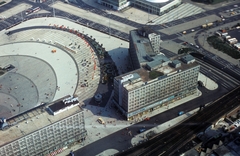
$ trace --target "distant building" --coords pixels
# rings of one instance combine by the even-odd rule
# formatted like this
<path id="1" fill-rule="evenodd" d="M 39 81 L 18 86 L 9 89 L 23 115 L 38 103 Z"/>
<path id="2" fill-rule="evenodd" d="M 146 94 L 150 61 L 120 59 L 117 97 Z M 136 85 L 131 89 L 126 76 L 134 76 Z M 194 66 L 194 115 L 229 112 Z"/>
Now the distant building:
<path id="1" fill-rule="evenodd" d="M 182 4 L 182 0 L 172 0 L 161 2 L 161 0 L 149 1 L 151 0 L 132 0 L 131 2 L 132 6 L 140 9 L 150 13 L 158 15 L 162 15 L 166 13 L 175 8 L 181 4 Z"/>
<path id="2" fill-rule="evenodd" d="M 193 94 L 197 92 L 198 77 L 200 66 L 191 55 L 184 55 L 168 58 L 163 54 L 162 55 L 159 51 L 152 48 L 155 46 L 151 46 L 151 38 L 149 41 L 149 34 L 142 28 L 138 30 L 134 30 L 130 32 L 130 48 L 129 53 L 134 65 L 133 64 L 134 70 L 128 73 L 118 76 L 114 78 L 114 101 L 116 105 L 126 117 L 129 120 L 140 117 L 145 114 L 154 110 L 160 107 L 164 104 L 167 104 Z M 158 42 L 152 42 L 158 45 Z M 143 35 L 139 34 L 141 31 Z M 157 37 L 157 34 L 153 35 Z"/>
<path id="3" fill-rule="evenodd" d="M 97 0 L 97 4 L 98 3 L 102 5 L 110 8 L 116 10 L 121 10 L 126 7 L 130 5 L 130 1 L 128 0 Z"/>
<path id="4" fill-rule="evenodd" d="M 111 8 L 115 10 L 121 10 L 131 5 L 132 6 L 153 14 L 160 15 L 164 15 L 162 14 L 166 13 L 175 8 L 181 4 L 182 4 L 182 0 L 167 0 L 169 1 L 163 0 L 153 0 L 155 1 L 147 0 L 98 0 L 97 2 L 107 7 Z"/>

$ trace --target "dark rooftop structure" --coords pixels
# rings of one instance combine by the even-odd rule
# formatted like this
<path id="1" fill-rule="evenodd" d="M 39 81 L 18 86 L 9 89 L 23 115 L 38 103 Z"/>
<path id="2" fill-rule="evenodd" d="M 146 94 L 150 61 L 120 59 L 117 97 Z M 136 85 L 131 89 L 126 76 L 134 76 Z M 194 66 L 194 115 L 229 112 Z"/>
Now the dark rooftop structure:
<path id="1" fill-rule="evenodd" d="M 151 58 L 153 59 L 153 60 L 147 63 L 146 62 L 147 68 L 148 66 L 150 70 L 157 68 L 161 66 L 164 66 L 171 62 L 171 60 L 164 55 L 162 53 L 161 55 L 157 55 Z"/>
<path id="2" fill-rule="evenodd" d="M 53 102 L 55 103 L 53 104 L 48 107 L 49 109 L 54 115 L 61 112 L 61 111 L 65 111 L 64 110 L 72 107 L 79 104 L 78 98 L 76 97 L 71 97 L 73 96 L 66 98 L 60 101 Z"/>
<path id="3" fill-rule="evenodd" d="M 192 55 L 185 55 L 185 56 L 180 59 L 185 63 L 188 64 L 196 60 L 195 59 Z"/>

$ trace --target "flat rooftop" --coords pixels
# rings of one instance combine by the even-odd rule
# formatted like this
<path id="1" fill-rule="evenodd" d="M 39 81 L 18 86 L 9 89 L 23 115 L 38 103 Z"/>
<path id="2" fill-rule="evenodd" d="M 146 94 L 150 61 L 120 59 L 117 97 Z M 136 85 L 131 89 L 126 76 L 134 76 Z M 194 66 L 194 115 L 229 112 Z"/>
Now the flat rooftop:
<path id="1" fill-rule="evenodd" d="M 160 76 L 154 77 L 153 79 L 150 75 L 150 71 L 146 69 L 142 68 L 138 69 L 114 78 L 118 80 L 123 80 L 125 76 L 126 77 L 129 77 L 130 82 L 131 80 L 133 81 L 139 77 L 139 78 L 134 84 L 134 81 L 131 85 L 127 85 L 125 86 L 127 90 L 131 90 L 138 87 L 142 86 L 145 83 L 151 83 L 151 80 L 159 79 L 162 78 L 162 79 L 168 76 L 176 73 L 179 71 L 183 71 L 189 69 L 193 67 L 199 66 L 199 64 L 195 61 L 191 63 L 187 64 L 182 61 L 182 58 L 188 58 L 187 55 L 178 55 L 180 56 L 176 56 L 169 58 L 170 61 L 171 62 L 164 66 L 162 66 L 152 71 L 156 71 L 160 73 Z M 181 63 L 181 66 L 176 68 L 171 65 L 172 62 Z M 126 84 L 131 83 L 128 81 L 124 83 Z M 163 55 L 163 57 L 167 57 Z M 138 76 L 133 76 L 136 75 Z M 130 75 L 132 76 L 129 76 Z"/>
<path id="2" fill-rule="evenodd" d="M 45 111 L 38 114 L 33 115 L 33 113 L 31 112 L 26 113 L 25 116 L 31 116 L 30 118 L 21 122 L 16 125 L 10 127 L 8 130 L 0 132 L 0 138 L 1 138 L 0 142 L 0 146 L 2 146 L 13 141 L 18 139 L 31 133 L 47 126 L 51 124 L 61 120 L 74 114 L 83 110 L 79 107 L 75 107 L 73 108 L 63 112 L 60 114 L 54 116 Z"/>
<path id="3" fill-rule="evenodd" d="M 138 28 L 140 29 L 130 31 L 130 36 L 132 40 L 132 44 L 134 44 L 134 47 L 136 51 L 138 59 L 138 62 L 141 64 L 146 62 L 146 56 L 153 56 L 157 55 L 153 50 L 152 46 L 147 36 L 147 35 L 152 33 L 156 33 L 156 32 L 150 29 L 146 28 Z M 142 31 L 146 36 L 139 35 L 138 31 Z"/>
<path id="4" fill-rule="evenodd" d="M 58 111 L 74 104 L 76 104 L 80 102 L 77 100 L 75 100 L 71 102 L 66 102 L 68 103 L 63 102 L 63 100 L 59 100 L 61 101 L 57 100 L 59 101 L 53 102 L 55 103 L 49 106 L 48 107 L 54 112 Z"/>

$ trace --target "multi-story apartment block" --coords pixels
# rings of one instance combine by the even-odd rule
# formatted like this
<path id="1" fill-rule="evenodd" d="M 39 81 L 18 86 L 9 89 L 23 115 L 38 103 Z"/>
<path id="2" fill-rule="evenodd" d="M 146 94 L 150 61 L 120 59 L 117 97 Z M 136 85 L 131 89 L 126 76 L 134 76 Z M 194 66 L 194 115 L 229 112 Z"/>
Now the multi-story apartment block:
<path id="1" fill-rule="evenodd" d="M 87 136 L 87 132 L 85 128 L 84 114 L 83 110 L 79 107 L 73 109 L 69 109 L 69 110 L 61 113 L 61 115 L 55 115 L 57 116 L 50 115 L 46 112 L 42 113 L 35 117 L 34 116 L 22 122 L 12 126 L 6 131 L 1 131 L 0 136 L 1 140 L 0 145 L 0 155 L 3 156 L 49 156 L 55 155 L 61 152 L 65 149 L 72 146 L 73 144 L 83 142 Z M 29 114 L 24 114 L 25 117 Z"/>
<path id="2" fill-rule="evenodd" d="M 134 70 L 128 73 L 118 76 L 114 78 L 114 101 L 116 105 L 122 112 L 128 120 L 131 120 L 139 117 L 160 107 L 164 104 L 170 103 L 190 95 L 196 93 L 197 89 L 197 85 L 198 77 L 200 66 L 191 55 L 181 55 L 169 58 L 168 59 L 165 55 L 153 50 L 152 46 L 150 46 L 152 42 L 149 40 L 149 36 L 146 30 L 142 28 L 138 30 L 134 30 L 130 32 L 130 47 L 129 52 L 134 66 Z"/>

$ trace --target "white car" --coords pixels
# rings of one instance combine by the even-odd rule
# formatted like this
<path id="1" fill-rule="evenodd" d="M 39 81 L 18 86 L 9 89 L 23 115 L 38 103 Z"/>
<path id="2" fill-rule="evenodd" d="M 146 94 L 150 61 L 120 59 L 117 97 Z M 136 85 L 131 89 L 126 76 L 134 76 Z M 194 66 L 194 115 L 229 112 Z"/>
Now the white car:
<path id="1" fill-rule="evenodd" d="M 98 118 L 97 121 L 101 124 L 105 124 L 105 123 L 102 118 Z"/>
<path id="2" fill-rule="evenodd" d="M 197 45 L 194 46 L 199 49 L 199 46 Z"/>
<path id="3" fill-rule="evenodd" d="M 196 30 L 193 29 L 190 31 L 194 32 Z"/>

